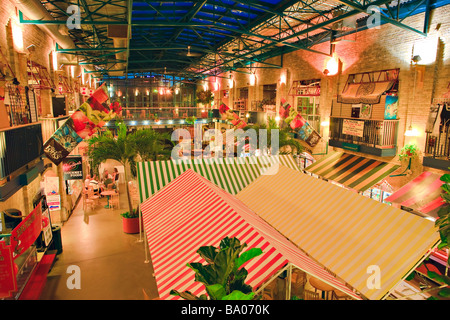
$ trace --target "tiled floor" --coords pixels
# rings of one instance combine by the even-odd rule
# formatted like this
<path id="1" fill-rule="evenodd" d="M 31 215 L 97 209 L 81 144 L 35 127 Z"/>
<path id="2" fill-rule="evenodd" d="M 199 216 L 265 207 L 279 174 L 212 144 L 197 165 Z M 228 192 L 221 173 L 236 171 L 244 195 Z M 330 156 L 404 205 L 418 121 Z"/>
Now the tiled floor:
<path id="1" fill-rule="evenodd" d="M 58 256 L 53 268 L 49 273 L 47 282 L 41 296 L 41 300 L 144 300 L 143 288 L 151 299 L 158 296 L 151 261 L 145 264 L 144 242 L 138 242 L 139 234 L 127 234 L 122 231 L 122 218 L 119 214 L 126 211 L 126 197 L 125 192 L 121 192 L 120 200 L 122 209 L 107 209 L 103 206 L 107 203 L 105 198 L 100 199 L 100 204 L 95 211 L 89 209 L 84 212 L 81 198 L 76 208 L 68 220 L 61 228 L 61 233 L 63 252 Z M 78 266 L 80 271 L 81 289 L 69 289 L 66 283 L 72 273 L 67 273 L 68 267 L 72 265 Z"/>

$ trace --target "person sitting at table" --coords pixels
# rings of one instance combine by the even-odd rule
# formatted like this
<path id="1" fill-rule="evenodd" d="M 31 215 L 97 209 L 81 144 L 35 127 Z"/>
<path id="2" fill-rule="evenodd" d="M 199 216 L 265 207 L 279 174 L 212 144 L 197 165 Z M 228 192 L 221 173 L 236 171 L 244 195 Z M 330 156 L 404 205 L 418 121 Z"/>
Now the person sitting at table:
<path id="1" fill-rule="evenodd" d="M 112 179 L 113 178 L 112 175 L 111 175 L 107 172 L 109 171 L 105 169 L 103 174 L 102 181 L 104 181 L 108 179 Z M 106 187 L 106 184 L 105 185 Z"/>
<path id="2" fill-rule="evenodd" d="M 89 186 L 87 187 L 91 186 L 94 192 L 94 193 L 99 194 L 101 192 L 98 181 L 93 179 L 91 179 L 89 183 Z"/>
<path id="3" fill-rule="evenodd" d="M 106 190 L 112 190 L 116 189 L 116 186 L 113 180 L 109 178 L 104 181 L 104 184 L 106 188 Z"/>
<path id="4" fill-rule="evenodd" d="M 117 168 L 115 166 L 112 177 L 114 179 L 112 179 L 116 185 L 117 185 L 117 184 L 119 180 L 119 173 Z"/>
<path id="5" fill-rule="evenodd" d="M 87 173 L 86 178 L 84 182 L 84 186 L 86 190 L 87 190 L 90 184 L 91 178 L 90 174 L 88 174 Z"/>

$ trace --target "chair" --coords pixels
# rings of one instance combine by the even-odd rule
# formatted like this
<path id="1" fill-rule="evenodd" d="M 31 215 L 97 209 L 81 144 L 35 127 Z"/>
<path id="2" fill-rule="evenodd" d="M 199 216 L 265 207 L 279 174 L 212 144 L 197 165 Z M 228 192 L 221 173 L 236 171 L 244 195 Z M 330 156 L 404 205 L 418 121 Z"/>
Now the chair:
<path id="1" fill-rule="evenodd" d="M 115 208 L 120 209 L 120 200 L 119 195 L 117 192 L 116 194 L 112 195 L 110 199 L 109 200 L 109 208 Z"/>
<path id="2" fill-rule="evenodd" d="M 275 300 L 277 287 L 276 280 L 277 279 L 272 279 L 272 283 L 271 281 L 266 287 L 264 287 L 262 294 L 263 292 L 263 296 L 267 296 L 270 300 Z"/>
<path id="3" fill-rule="evenodd" d="M 87 198 L 89 197 L 88 192 L 87 190 L 83 190 L 82 195 L 83 206 L 83 210 L 86 211 L 89 206 L 92 209 L 90 210 L 94 210 L 96 205 L 95 200 Z"/>
<path id="4" fill-rule="evenodd" d="M 302 292 L 304 289 L 305 285 L 307 281 L 306 273 L 298 269 L 296 269 L 292 271 L 291 280 L 291 292 L 297 296 L 302 296 Z"/>
<path id="5" fill-rule="evenodd" d="M 323 300 L 320 297 L 319 293 L 318 293 L 308 290 L 305 289 L 304 292 L 304 300 Z"/>
<path id="6" fill-rule="evenodd" d="M 92 187 L 91 186 L 88 188 L 87 195 L 88 200 L 92 200 L 96 206 L 98 203 L 98 201 L 100 197 L 98 193 L 98 191 L 94 191 Z"/>
<path id="7" fill-rule="evenodd" d="M 351 298 L 348 295 L 341 291 L 336 289 L 337 290 L 333 290 L 332 295 L 332 300 L 347 300 Z"/>

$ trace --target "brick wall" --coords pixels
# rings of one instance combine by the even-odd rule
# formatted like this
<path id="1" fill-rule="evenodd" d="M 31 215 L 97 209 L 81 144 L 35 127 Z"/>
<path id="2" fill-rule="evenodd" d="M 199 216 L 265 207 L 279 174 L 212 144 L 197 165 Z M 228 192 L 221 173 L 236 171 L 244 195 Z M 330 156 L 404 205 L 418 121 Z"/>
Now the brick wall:
<path id="1" fill-rule="evenodd" d="M 287 98 L 289 103 L 294 104 L 293 97 L 288 97 L 288 92 L 293 80 L 320 78 L 321 82 L 320 110 L 322 119 L 328 118 L 331 111 L 331 102 L 342 89 L 349 74 L 395 68 L 400 68 L 399 99 L 400 132 L 398 136 L 398 143 L 401 148 L 405 142 L 403 134 L 410 122 L 421 131 L 421 136 L 417 138 L 418 145 L 423 151 L 425 140 L 424 131 L 430 105 L 434 97 L 440 97 L 447 90 L 447 86 L 450 80 L 450 4 L 432 11 L 428 36 L 425 38 L 418 34 L 389 24 L 384 24 L 377 29 L 372 28 L 347 37 L 356 41 L 343 41 L 335 45 L 335 50 L 343 65 L 341 75 L 326 77 L 323 73 L 327 57 L 323 55 L 317 54 L 302 50 L 295 51 L 284 55 L 282 69 L 256 69 L 257 81 L 256 86 L 267 84 L 278 83 L 277 106 L 281 97 Z M 416 76 L 416 88 L 414 92 L 414 78 L 415 68 L 409 63 L 413 54 L 435 56 L 438 39 L 439 43 L 438 58 L 424 66 L 423 82 L 419 83 L 420 75 Z M 424 13 L 404 19 L 404 23 L 419 30 L 423 28 Z M 233 73 L 236 81 L 235 89 L 248 84 L 248 75 L 240 73 Z M 315 45 L 312 49 L 324 52 L 330 52 L 330 42 Z M 285 73 L 287 77 L 287 85 L 280 88 L 279 81 L 281 73 Z M 254 90 L 255 94 L 253 98 L 257 100 L 262 99 L 262 91 Z M 280 64 L 280 57 L 275 57 L 266 61 L 275 64 Z M 440 24 L 439 32 L 435 29 Z"/>

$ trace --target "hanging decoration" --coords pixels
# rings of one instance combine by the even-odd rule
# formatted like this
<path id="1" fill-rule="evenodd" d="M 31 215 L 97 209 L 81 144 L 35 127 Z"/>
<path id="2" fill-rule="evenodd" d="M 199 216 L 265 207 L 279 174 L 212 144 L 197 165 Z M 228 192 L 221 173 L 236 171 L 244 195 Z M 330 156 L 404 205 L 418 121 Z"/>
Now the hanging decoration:
<path id="1" fill-rule="evenodd" d="M 72 152 L 79 143 L 85 139 L 91 136 L 107 122 L 119 115 L 122 109 L 120 103 L 117 101 L 110 103 L 106 86 L 102 85 L 88 98 L 86 102 L 81 105 L 47 141 L 44 145 L 44 152 L 49 159 L 57 165 Z"/>
<path id="2" fill-rule="evenodd" d="M 299 138 L 305 141 L 309 146 L 314 147 L 318 143 L 321 137 L 317 131 L 293 108 L 290 105 L 283 97 L 281 100 L 282 105 L 279 112 L 280 118 L 283 119 L 286 124 L 289 125 L 292 130 L 297 132 Z"/>
<path id="3" fill-rule="evenodd" d="M 238 114 L 229 109 L 229 107 L 223 103 L 219 106 L 219 112 L 222 116 L 222 120 L 226 120 L 230 121 L 233 126 L 237 129 L 242 129 L 247 126 L 246 122 L 239 118 Z"/>

